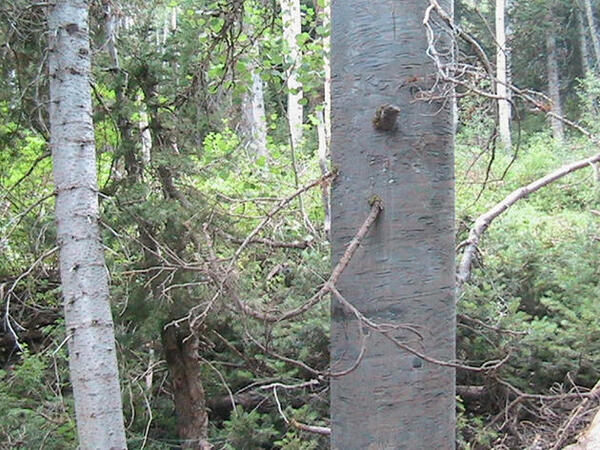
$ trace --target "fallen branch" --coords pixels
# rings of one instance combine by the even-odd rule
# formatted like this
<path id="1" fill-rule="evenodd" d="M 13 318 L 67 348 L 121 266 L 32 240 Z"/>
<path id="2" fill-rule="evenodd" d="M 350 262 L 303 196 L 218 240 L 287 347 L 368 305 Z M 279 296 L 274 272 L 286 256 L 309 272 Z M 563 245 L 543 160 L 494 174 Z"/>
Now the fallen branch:
<path id="1" fill-rule="evenodd" d="M 600 448 L 600 411 L 598 411 L 592 421 L 589 427 L 582 433 L 579 436 L 576 443 L 565 447 L 564 450 L 592 450 Z M 572 413 L 566 426 L 564 432 L 568 430 L 569 425 L 581 414 L 586 411 L 591 397 L 587 397 L 582 402 Z M 596 396 L 596 398 L 600 398 L 600 382 L 599 380 L 589 393 Z"/>
<path id="2" fill-rule="evenodd" d="M 328 427 L 325 427 L 309 425 L 301 423 L 292 418 L 289 423 L 294 427 L 302 431 L 304 431 L 324 435 L 330 435 L 332 430 Z"/>
<path id="3" fill-rule="evenodd" d="M 596 162 L 600 161 L 600 154 L 566 165 L 543 177 L 529 184 L 514 191 L 485 213 L 478 217 L 470 231 L 469 236 L 464 246 L 463 256 L 458 267 L 456 277 L 456 284 L 457 294 L 461 291 L 464 284 L 470 279 L 471 273 L 472 262 L 476 254 L 479 242 L 483 234 L 487 229 L 493 220 L 508 209 L 519 200 L 563 177 Z"/>

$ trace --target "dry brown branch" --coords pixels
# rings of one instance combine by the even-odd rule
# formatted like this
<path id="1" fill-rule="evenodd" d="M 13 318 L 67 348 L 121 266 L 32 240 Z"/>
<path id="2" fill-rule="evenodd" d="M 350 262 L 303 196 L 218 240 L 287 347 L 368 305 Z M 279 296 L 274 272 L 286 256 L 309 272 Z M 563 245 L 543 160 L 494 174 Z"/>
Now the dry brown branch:
<path id="1" fill-rule="evenodd" d="M 525 393 L 499 377 L 494 377 L 495 381 L 506 388 L 506 406 L 487 423 L 486 429 L 494 428 L 498 430 L 508 429 L 522 442 L 523 438 L 518 431 L 516 426 L 519 421 L 519 411 L 526 412 L 529 417 L 536 417 L 538 422 L 550 422 L 550 431 L 560 435 L 557 442 L 547 442 L 544 448 L 553 449 L 562 448 L 561 439 L 567 435 L 567 431 L 572 432 L 575 425 L 574 414 L 568 417 L 563 425 L 556 423 L 557 418 L 563 417 L 562 411 L 575 401 L 580 400 L 582 405 L 587 400 L 600 400 L 600 390 L 595 388 L 588 392 L 582 392 L 576 388 L 572 392 L 549 395 L 529 394 Z M 594 449 L 599 447 L 574 447 L 578 450 Z M 584 414 L 580 408 L 574 408 L 575 414 Z M 521 426 L 526 426 L 526 421 L 521 421 Z M 587 414 L 591 410 L 588 402 Z"/>
<path id="2" fill-rule="evenodd" d="M 577 437 L 577 442 L 564 448 L 564 450 L 592 450 L 600 448 L 600 409 L 595 415 L 589 427 Z M 552 450 L 558 450 L 562 445 L 566 434 L 573 423 L 589 409 L 590 397 L 586 397 L 569 416 L 567 423 L 565 424 L 557 442 Z M 600 379 L 589 393 L 593 395 L 597 398 L 600 398 Z"/>
<path id="3" fill-rule="evenodd" d="M 382 210 L 383 210 L 383 205 L 380 199 L 375 199 L 372 203 L 370 212 L 354 237 L 353 237 L 340 260 L 333 270 L 329 278 L 320 290 L 303 305 L 280 316 L 279 321 L 288 319 L 301 314 L 310 309 L 320 301 L 335 285 L 340 276 L 350 262 L 361 242 L 364 238 Z"/>
<path id="4" fill-rule="evenodd" d="M 489 361 L 478 367 L 466 365 L 450 361 L 439 360 L 429 356 L 422 352 L 413 348 L 405 343 L 401 342 L 398 338 L 391 335 L 392 332 L 401 329 L 407 330 L 415 334 L 420 338 L 422 338 L 414 326 L 398 324 L 377 324 L 368 319 L 361 313 L 349 302 L 344 298 L 333 285 L 330 290 L 335 296 L 339 302 L 352 311 L 359 321 L 361 328 L 364 326 L 372 330 L 381 334 L 399 348 L 408 352 L 430 363 L 442 366 L 466 370 L 474 372 L 487 372 L 496 370 L 506 362 L 510 356 L 510 352 L 501 360 Z M 359 365 L 355 362 L 355 366 Z"/>
<path id="5" fill-rule="evenodd" d="M 289 423 L 294 427 L 302 431 L 304 431 L 324 435 L 330 435 L 332 430 L 328 427 L 324 427 L 304 424 L 299 422 L 292 418 Z"/>

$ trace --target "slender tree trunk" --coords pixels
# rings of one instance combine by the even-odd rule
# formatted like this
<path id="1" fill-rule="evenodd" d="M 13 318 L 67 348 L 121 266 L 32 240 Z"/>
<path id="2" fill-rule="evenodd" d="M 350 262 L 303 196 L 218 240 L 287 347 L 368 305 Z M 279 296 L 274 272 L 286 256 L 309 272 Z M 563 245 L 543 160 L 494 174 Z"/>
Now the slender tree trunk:
<path id="1" fill-rule="evenodd" d="M 495 22 L 497 47 L 496 52 L 496 79 L 497 77 L 496 90 L 497 94 L 503 98 L 498 100 L 498 120 L 500 140 L 506 150 L 511 148 L 511 132 L 510 127 L 511 107 L 507 98 L 508 94 L 507 84 L 508 80 L 507 72 L 508 74 L 505 17 L 505 11 L 506 9 L 505 0 L 496 0 Z"/>
<path id="2" fill-rule="evenodd" d="M 577 18 L 576 16 L 577 23 L 579 40 L 579 44 L 581 63 L 581 69 L 583 76 L 587 75 L 590 69 L 589 64 L 590 58 L 587 41 L 587 35 L 581 10 L 577 8 Z"/>
<path id="3" fill-rule="evenodd" d="M 60 246 L 60 268 L 64 300 L 66 329 L 69 336 L 69 360 L 80 445 L 82 449 L 126 449 L 113 324 L 109 300 L 108 281 L 98 223 L 99 214 L 95 148 L 90 87 L 90 52 L 88 28 L 88 2 L 84 0 L 55 0 L 49 11 L 50 50 L 49 54 L 51 143 L 55 181 L 57 188 L 56 210 L 58 242 Z"/>
<path id="4" fill-rule="evenodd" d="M 322 40 L 324 54 L 323 61 L 325 76 L 323 90 L 324 88 L 323 110 L 317 111 L 318 123 L 318 144 L 319 166 L 323 175 L 329 171 L 329 166 L 328 161 L 330 157 L 331 115 L 331 70 L 329 53 L 331 41 L 330 34 L 326 33 Z M 326 235 L 330 238 L 331 223 L 331 190 L 328 184 L 322 185 L 322 198 L 325 215 L 324 220 L 324 230 Z M 318 6 L 318 1 L 315 0 L 315 10 L 319 11 L 321 19 L 321 25 L 324 30 L 329 30 L 331 25 L 331 9 L 329 0 L 326 0 L 321 11 Z"/>
<path id="5" fill-rule="evenodd" d="M 303 108 L 301 102 L 303 97 L 302 86 L 298 79 L 298 71 L 301 64 L 301 53 L 297 43 L 297 39 L 301 32 L 300 0 L 280 0 L 282 15 L 284 40 L 287 46 L 288 52 L 288 62 L 290 65 L 287 75 L 288 100 L 287 109 L 289 128 L 291 139 L 291 143 L 294 149 L 298 148 L 301 142 L 302 138 Z"/>
<path id="6" fill-rule="evenodd" d="M 598 35 L 592 8 L 591 0 L 583 0 L 585 12 L 592 41 L 595 59 L 595 68 L 597 69 L 600 64 L 600 41 Z"/>
<path id="7" fill-rule="evenodd" d="M 320 110 L 316 112 L 318 120 L 317 128 L 318 136 L 318 145 L 319 165 L 322 176 L 329 172 L 327 139 L 326 128 L 323 111 Z M 323 223 L 325 233 L 328 238 L 330 237 L 331 223 L 331 195 L 329 183 L 324 183 L 321 188 L 322 190 L 322 198 L 324 213 L 325 215 Z"/>
<path id="8" fill-rule="evenodd" d="M 354 0 L 332 2 L 332 160 L 338 172 L 332 191 L 332 260 L 336 263 L 370 210 L 369 202 L 375 195 L 383 200 L 383 211 L 340 278 L 337 286 L 342 295 L 372 321 L 394 325 L 411 324 L 421 330 L 423 339 L 419 341 L 413 333 L 396 329 L 388 334 L 430 356 L 444 360 L 455 360 L 453 124 L 451 101 L 415 101 L 414 93 L 432 88 L 436 68 L 427 54 L 427 42 L 423 22 L 427 2 L 390 2 L 386 0 Z M 371 330 L 362 362 L 349 374 L 331 379 L 331 448 L 340 450 L 369 449 L 455 449 L 455 369 L 430 363 L 399 348 L 380 333 Z M 338 301 L 332 301 L 331 362 L 333 373 L 352 367 L 362 353 L 361 333 L 368 333 Z M 396 104 L 401 111 L 397 122 L 385 123 L 377 130 L 372 122 L 384 104 Z M 452 45 L 439 29 L 438 54 L 448 54 Z M 452 1 L 439 1 L 446 10 L 452 11 Z M 410 80 L 404 88 L 397 88 L 403 80 Z"/>
<path id="9" fill-rule="evenodd" d="M 162 332 L 162 341 L 173 390 L 178 432 L 179 436 L 184 440 L 182 448 L 189 449 L 207 450 L 213 448 L 206 439 L 208 432 L 208 415 L 206 409 L 205 397 L 202 383 L 197 381 L 202 379 L 202 366 L 198 353 L 198 337 L 194 334 L 184 333 L 173 325 Z"/>
<path id="10" fill-rule="evenodd" d="M 242 120 L 244 129 L 243 133 L 248 143 L 248 147 L 254 157 L 259 156 L 268 157 L 267 140 L 267 128 L 265 111 L 263 82 L 259 72 L 256 61 L 254 60 L 251 64 L 249 68 L 251 72 L 252 82 L 249 91 L 244 94 L 242 104 Z M 254 43 L 251 52 L 253 58 L 257 59 L 260 52 L 260 44 L 257 39 Z M 252 24 L 246 24 L 245 27 L 248 34 L 253 34 Z"/>
<path id="11" fill-rule="evenodd" d="M 326 140 L 328 151 L 330 147 L 331 129 L 331 68 L 330 59 L 331 39 L 330 34 L 323 37 L 324 63 L 324 70 L 325 74 L 324 85 L 324 117 Z M 331 9 L 330 0 L 325 0 L 322 16 L 322 25 L 325 30 L 329 30 L 331 26 Z"/>
<path id="12" fill-rule="evenodd" d="M 267 141 L 267 130 L 265 112 L 264 99 L 263 82 L 256 68 L 252 68 L 252 85 L 250 91 L 245 94 L 243 101 L 243 118 L 245 125 L 248 142 L 248 146 L 254 156 L 268 156 Z"/>
<path id="13" fill-rule="evenodd" d="M 560 96 L 560 83 L 558 63 L 556 47 L 556 38 L 553 31 L 550 27 L 546 32 L 547 67 L 548 88 L 549 96 L 552 102 L 552 112 L 559 116 L 562 116 L 562 106 Z M 564 127 L 562 121 L 557 118 L 550 116 L 553 138 L 560 142 L 564 141 Z M 548 17 L 548 23 L 552 24 L 552 19 Z"/>
<path id="14" fill-rule="evenodd" d="M 120 67 L 118 52 L 116 47 L 117 29 L 118 22 L 112 10 L 112 6 L 110 1 L 104 0 L 103 4 L 105 19 L 105 25 L 104 25 L 106 37 L 106 45 L 113 64 L 113 68 L 119 69 Z"/>

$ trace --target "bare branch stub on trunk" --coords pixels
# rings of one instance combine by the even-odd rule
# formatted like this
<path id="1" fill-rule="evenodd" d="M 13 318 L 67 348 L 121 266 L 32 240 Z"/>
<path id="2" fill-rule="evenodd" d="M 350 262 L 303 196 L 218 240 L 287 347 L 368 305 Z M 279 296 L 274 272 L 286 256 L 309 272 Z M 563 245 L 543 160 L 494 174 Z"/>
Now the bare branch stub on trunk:
<path id="1" fill-rule="evenodd" d="M 381 0 L 356 0 L 351 2 L 332 2 L 332 160 L 339 174 L 333 185 L 332 218 L 333 264 L 340 260 L 361 219 L 368 213 L 370 197 L 378 196 L 386 207 L 336 284 L 337 291 L 366 319 L 377 323 L 414 324 L 424 337 L 417 345 L 426 354 L 437 360 L 454 361 L 454 194 L 452 101 L 445 97 L 453 88 L 445 83 L 435 84 L 436 67 L 427 53 L 427 38 L 423 23 L 427 3 L 403 1 L 401 5 Z M 431 363 L 398 347 L 390 338 L 415 346 L 415 334 L 400 326 L 387 336 L 377 332 L 370 335 L 363 358 L 355 369 L 331 381 L 332 449 L 385 448 L 454 448 L 454 368 Z M 353 365 L 363 350 L 357 315 L 345 308 L 339 298 L 332 301 L 331 371 L 337 372 Z M 419 101 L 407 80 L 422 80 L 421 88 L 434 93 L 438 90 L 437 100 Z M 374 121 L 381 105 L 394 105 L 381 127 Z M 438 48 L 451 52 L 450 41 L 441 33 Z M 451 2 L 445 1 L 442 5 L 449 11 Z"/>

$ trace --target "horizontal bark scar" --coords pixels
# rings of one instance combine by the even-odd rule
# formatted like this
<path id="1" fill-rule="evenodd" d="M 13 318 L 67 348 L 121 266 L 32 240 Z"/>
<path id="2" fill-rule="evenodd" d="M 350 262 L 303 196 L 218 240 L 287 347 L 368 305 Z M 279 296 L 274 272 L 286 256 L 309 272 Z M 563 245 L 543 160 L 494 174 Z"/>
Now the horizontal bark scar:
<path id="1" fill-rule="evenodd" d="M 80 30 L 77 24 L 75 23 L 70 23 L 65 26 L 65 29 L 69 35 L 72 35 Z"/>

